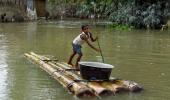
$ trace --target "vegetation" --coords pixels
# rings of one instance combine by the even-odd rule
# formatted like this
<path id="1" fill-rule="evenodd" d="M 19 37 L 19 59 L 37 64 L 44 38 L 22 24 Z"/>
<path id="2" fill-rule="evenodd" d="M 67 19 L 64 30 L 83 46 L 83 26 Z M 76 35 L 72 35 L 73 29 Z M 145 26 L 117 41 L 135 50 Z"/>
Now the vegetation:
<path id="1" fill-rule="evenodd" d="M 132 26 L 135 28 L 143 28 L 160 29 L 162 26 L 163 25 L 167 24 L 168 19 L 170 15 L 170 1 L 168 0 L 63 0 L 49 0 L 50 9 L 51 15 L 60 17 L 59 16 L 71 17 L 86 18 L 104 18 L 109 19 L 113 22 L 118 24 L 119 25 L 125 25 Z"/>

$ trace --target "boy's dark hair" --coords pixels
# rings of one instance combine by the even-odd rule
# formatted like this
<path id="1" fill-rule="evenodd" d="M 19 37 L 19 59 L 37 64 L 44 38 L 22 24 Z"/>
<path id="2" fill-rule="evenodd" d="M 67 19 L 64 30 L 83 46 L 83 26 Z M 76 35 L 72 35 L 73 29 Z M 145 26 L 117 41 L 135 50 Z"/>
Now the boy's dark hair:
<path id="1" fill-rule="evenodd" d="M 85 30 L 86 27 L 88 27 L 88 25 L 82 25 L 81 28 L 83 30 Z"/>

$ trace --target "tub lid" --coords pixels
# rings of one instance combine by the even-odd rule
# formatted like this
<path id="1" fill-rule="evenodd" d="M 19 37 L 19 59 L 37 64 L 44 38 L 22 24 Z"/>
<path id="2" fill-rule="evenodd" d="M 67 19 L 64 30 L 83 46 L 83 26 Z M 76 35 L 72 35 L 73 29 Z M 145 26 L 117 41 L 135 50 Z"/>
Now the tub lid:
<path id="1" fill-rule="evenodd" d="M 114 68 L 114 66 L 109 64 L 98 62 L 90 62 L 86 61 L 82 61 L 78 63 L 81 65 L 93 67 L 102 68 Z"/>

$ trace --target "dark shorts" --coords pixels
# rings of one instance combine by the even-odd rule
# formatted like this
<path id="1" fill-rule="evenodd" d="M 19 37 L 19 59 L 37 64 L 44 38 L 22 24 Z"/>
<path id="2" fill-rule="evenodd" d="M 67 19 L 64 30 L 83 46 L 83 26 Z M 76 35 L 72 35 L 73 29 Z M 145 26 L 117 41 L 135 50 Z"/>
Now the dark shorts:
<path id="1" fill-rule="evenodd" d="M 78 54 L 82 54 L 81 47 L 82 49 L 81 45 L 72 44 L 73 48 L 73 51 L 77 53 Z"/>

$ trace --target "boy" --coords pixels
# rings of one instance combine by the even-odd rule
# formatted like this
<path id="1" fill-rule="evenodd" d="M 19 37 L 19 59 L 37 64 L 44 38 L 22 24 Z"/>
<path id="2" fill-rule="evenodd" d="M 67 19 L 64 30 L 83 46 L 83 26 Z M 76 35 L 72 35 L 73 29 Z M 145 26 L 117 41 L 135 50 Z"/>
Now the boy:
<path id="1" fill-rule="evenodd" d="M 100 52 L 100 49 L 95 48 L 90 42 L 89 40 L 92 40 L 90 41 L 94 42 L 99 38 L 96 37 L 95 39 L 93 38 L 91 33 L 90 33 L 88 25 L 82 25 L 81 30 L 82 28 L 82 32 L 73 40 L 72 45 L 73 49 L 73 53 L 71 55 L 69 59 L 68 64 L 73 66 L 72 61 L 73 57 L 77 54 L 78 54 L 78 57 L 76 61 L 76 66 L 75 64 L 76 69 L 80 69 L 78 67 L 78 63 L 81 59 L 81 58 L 83 55 L 81 49 L 82 44 L 85 42 L 92 48 L 97 51 Z"/>

